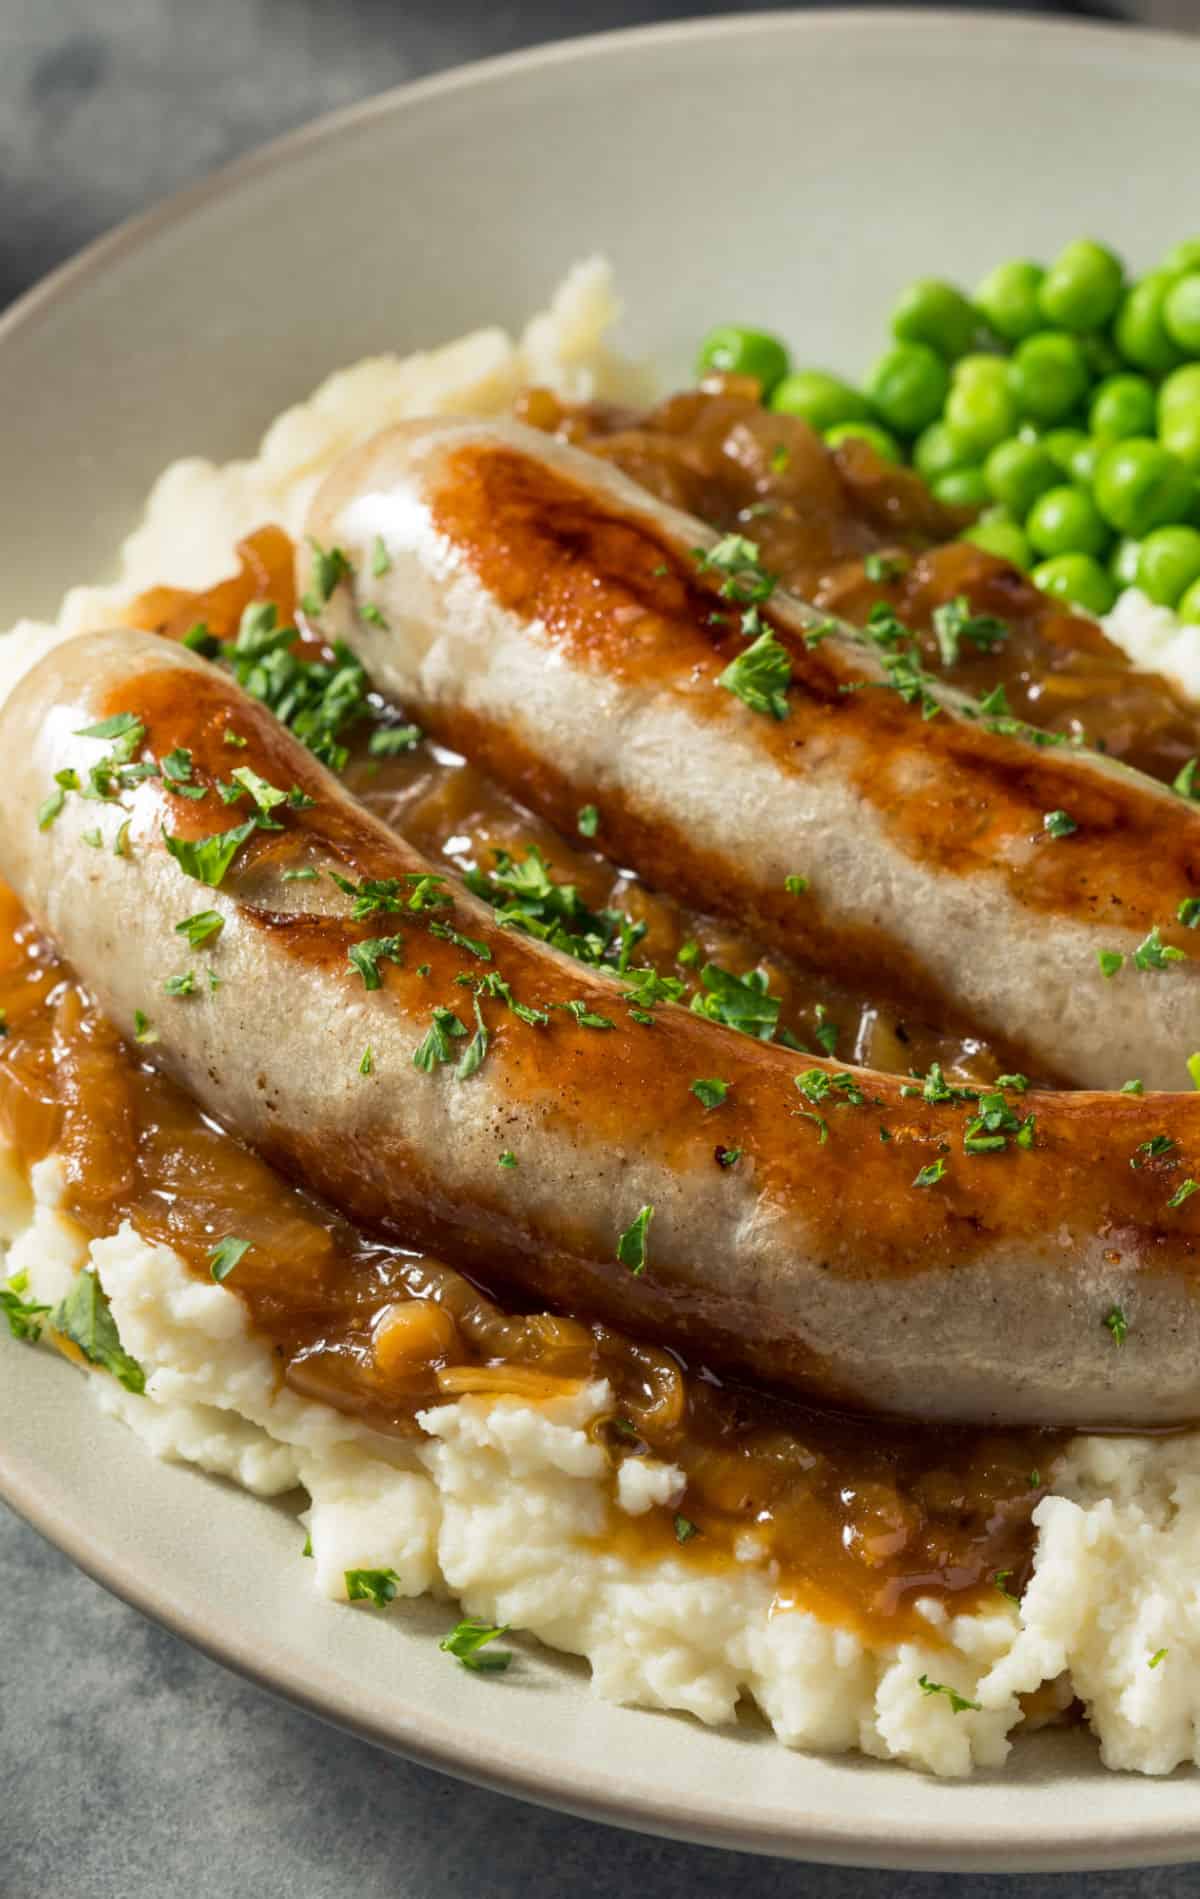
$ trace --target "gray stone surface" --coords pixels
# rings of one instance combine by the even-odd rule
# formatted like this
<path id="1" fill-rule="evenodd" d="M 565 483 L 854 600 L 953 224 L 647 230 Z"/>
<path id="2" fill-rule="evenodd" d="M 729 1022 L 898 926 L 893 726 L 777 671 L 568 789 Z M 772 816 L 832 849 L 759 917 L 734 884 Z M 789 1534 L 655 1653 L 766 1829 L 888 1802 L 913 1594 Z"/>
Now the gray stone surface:
<path id="1" fill-rule="evenodd" d="M 0 1506 L 0 1595 L 7 1636 L 0 1648 L 0 1899 L 229 1899 L 464 1899 L 570 1893 L 572 1899 L 727 1899 L 749 1885 L 759 1899 L 802 1893 L 822 1899 L 943 1899 L 964 1889 L 950 1877 L 867 1874 L 790 1866 L 625 1835 L 480 1792 L 390 1758 L 267 1698 L 113 1600 Z M 411 6 L 392 0 L 0 0 L 0 305 L 109 224 L 248 147 L 334 106 L 437 67 L 570 32 L 705 12 L 702 0 L 550 0 Z M 1178 1899 L 1198 1888 L 1195 1869 L 1055 1880 L 973 1879 L 973 1899 L 1051 1891 L 1070 1899 Z M 1063 2 L 1044 11 L 1104 13 L 1116 8 Z M 725 0 L 721 11 L 752 10 Z"/>

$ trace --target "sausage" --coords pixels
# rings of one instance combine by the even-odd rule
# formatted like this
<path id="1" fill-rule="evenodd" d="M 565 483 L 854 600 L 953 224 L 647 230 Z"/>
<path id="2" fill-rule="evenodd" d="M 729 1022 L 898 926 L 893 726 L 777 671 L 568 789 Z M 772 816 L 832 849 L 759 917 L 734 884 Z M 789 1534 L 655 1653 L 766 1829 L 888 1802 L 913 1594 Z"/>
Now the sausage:
<path id="1" fill-rule="evenodd" d="M 512 422 L 405 423 L 346 455 L 315 496 L 305 581 L 322 629 L 351 643 L 377 684 L 560 828 L 573 831 L 577 809 L 595 802 L 605 852 L 696 907 L 730 915 L 762 942 L 1014 1047 L 1034 1074 L 1083 1087 L 1116 1089 L 1131 1075 L 1158 1089 L 1188 1087 L 1187 1058 L 1200 1047 L 1200 963 L 1178 909 L 1200 890 L 1200 811 L 1166 787 L 1097 755 L 1012 734 L 1014 720 L 984 715 L 960 693 L 895 665 L 896 651 L 819 617 L 779 589 L 754 609 L 785 650 L 793 679 L 777 718 L 721 688 L 720 674 L 746 650 L 740 606 L 720 594 L 730 578 L 697 560 L 716 540 L 701 524 L 650 497 L 608 464 Z M 349 558 L 328 599 L 312 599 L 312 543 Z M 784 881 L 799 874 L 810 886 L 800 901 Z"/>
<path id="2" fill-rule="evenodd" d="M 1200 1200 L 1186 1185 L 1200 1170 L 1200 1097 L 1010 1093 L 1001 1143 L 975 1126 L 987 1103 L 926 1098 L 917 1084 L 768 1046 L 669 1002 L 631 1012 L 624 983 L 512 931 L 460 887 L 427 882 L 435 870 L 350 796 L 266 709 L 207 661 L 143 633 L 88 633 L 47 653 L 0 706 L 0 870 L 124 1034 L 143 1012 L 159 1037 L 147 1050 L 206 1108 L 288 1173 L 396 1243 L 437 1248 L 464 1268 L 773 1385 L 847 1405 L 937 1417 L 1143 1426 L 1195 1417 L 1200 1376 Z M 289 796 L 259 830 L 214 790 L 234 760 Z M 123 717 L 144 727 L 123 739 L 130 783 L 107 802 L 85 796 L 106 740 L 81 733 Z M 188 963 L 211 963 L 220 987 L 172 997 L 163 984 Z M 209 908 L 224 925 L 201 955 L 190 953 L 176 925 Z M 369 901 L 389 891 L 397 907 L 358 919 L 333 870 Z M 208 839 L 224 837 L 231 863 L 217 888 L 195 881 L 199 864 L 214 876 Z M 445 1031 L 442 1061 L 428 1043 L 434 1009 L 453 1010 L 468 1033 Z M 165 772 L 138 769 L 187 750 L 192 798 Z M 725 1082 L 725 1099 L 708 1108 L 690 1090 L 695 1078 Z M 46 817 L 46 793 L 74 773 L 56 816 Z M 1114 1343 L 1115 1311 L 1129 1328 L 1124 1344 Z"/>

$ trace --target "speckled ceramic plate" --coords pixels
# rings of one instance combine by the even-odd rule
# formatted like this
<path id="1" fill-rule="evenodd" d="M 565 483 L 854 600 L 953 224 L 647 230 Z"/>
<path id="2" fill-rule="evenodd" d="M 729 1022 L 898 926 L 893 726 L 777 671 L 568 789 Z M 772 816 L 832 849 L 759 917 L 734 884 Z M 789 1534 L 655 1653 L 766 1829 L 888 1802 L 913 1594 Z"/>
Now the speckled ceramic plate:
<path id="1" fill-rule="evenodd" d="M 440 341 L 488 319 L 520 324 L 575 257 L 600 247 L 613 258 L 629 309 L 626 343 L 682 376 L 699 333 L 726 316 L 760 322 L 792 338 L 802 358 L 858 371 L 878 343 L 886 301 L 911 274 L 945 270 L 970 282 L 1006 254 L 1045 254 L 1079 231 L 1096 231 L 1145 263 L 1180 235 L 1194 173 L 1200 115 L 1200 46 L 1163 37 L 994 17 L 856 12 L 773 16 L 653 29 L 537 51 L 414 85 L 293 136 L 95 246 L 0 320 L 0 482 L 4 527 L 0 619 L 53 610 L 65 582 L 100 575 L 158 469 L 183 453 L 225 458 L 249 451 L 265 423 L 337 365 L 374 351 Z M 305 1586 L 293 1518 L 192 1471 L 155 1464 L 121 1427 L 101 1417 L 68 1365 L 0 1341 L 0 1489 L 16 1507 L 100 1581 L 218 1658 L 328 1719 L 431 1764 L 523 1796 L 631 1826 L 777 1854 L 898 1867 L 1045 1869 L 1183 1859 L 1200 1855 L 1200 1782 L 1188 1772 L 1161 1781 L 1104 1776 L 1083 1734 L 1041 1735 L 1018 1747 L 1007 1773 L 949 1785 L 865 1760 L 816 1760 L 784 1751 L 755 1724 L 716 1734 L 684 1719 L 610 1707 L 591 1698 L 583 1669 L 537 1650 L 498 1687 L 447 1666 L 435 1647 L 445 1609 L 412 1604 L 382 1620 L 329 1607 Z"/>

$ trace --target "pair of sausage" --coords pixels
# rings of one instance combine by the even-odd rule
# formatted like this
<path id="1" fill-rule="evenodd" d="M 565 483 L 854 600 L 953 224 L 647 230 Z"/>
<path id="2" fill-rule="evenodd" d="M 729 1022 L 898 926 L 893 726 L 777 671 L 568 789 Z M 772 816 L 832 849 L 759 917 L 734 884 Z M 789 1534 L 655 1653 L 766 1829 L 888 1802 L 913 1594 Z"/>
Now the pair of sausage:
<path id="1" fill-rule="evenodd" d="M 632 1007 L 620 982 L 511 931 L 356 803 L 277 721 L 211 664 L 144 634 L 87 634 L 48 653 L 0 707 L 0 869 L 124 1033 L 146 1014 L 159 1034 L 152 1051 L 206 1109 L 352 1216 L 406 1244 L 437 1247 L 467 1269 L 793 1391 L 844 1404 L 931 1417 L 1147 1426 L 1195 1417 L 1200 1356 L 1200 1200 L 1178 1190 L 1200 1167 L 1200 1097 L 1008 1092 L 999 1110 L 757 1042 L 668 1003 Z M 807 804 L 804 778 L 744 706 L 710 715 L 711 752 L 688 725 L 689 699 L 664 652 L 635 723 L 621 726 L 633 687 L 574 656 L 566 596 L 545 606 L 558 646 L 484 595 L 476 566 L 412 503 L 430 554 L 382 604 L 397 642 L 424 639 L 430 703 L 462 622 L 479 617 L 470 651 L 485 661 L 489 627 L 550 720 L 585 694 L 612 711 L 606 755 L 626 747 L 676 810 L 683 786 L 717 875 L 724 845 L 703 831 L 714 754 L 729 805 L 744 809 L 743 769 L 765 802 Z M 59 773 L 87 778 L 106 742 L 80 733 L 134 720 L 133 763 L 189 752 L 190 798 L 168 773 L 134 774 L 107 805 L 70 790 L 49 823 L 43 805 Z M 223 922 L 206 953 L 221 986 L 166 998 L 162 986 L 188 958 L 176 925 L 210 907 Z M 355 513 L 349 485 L 336 517 L 366 555 L 381 534 L 393 576 L 402 573 L 397 511 Z M 288 796 L 257 829 L 216 791 L 234 763 Z M 1095 773 L 1094 799 L 1151 808 L 1158 795 L 1084 763 L 1030 758 L 1029 772 Z M 574 608 L 598 595 L 597 639 L 613 611 L 612 585 L 595 580 L 592 531 L 580 521 Z M 697 653 L 700 634 L 679 617 L 637 609 L 626 636 L 648 650 L 665 620 L 682 656 Z M 816 890 L 834 844 L 812 820 L 807 864 Z M 889 835 L 862 775 L 854 791 L 875 841 Z M 966 727 L 962 759 L 992 761 L 991 740 Z M 613 808 L 592 750 L 580 781 Z M 916 770 L 920 750 L 888 716 L 884 727 Z M 842 864 L 853 875 L 859 831 L 844 819 Z M 1015 872 L 1000 842 L 994 887 L 1011 892 Z M 725 1097 L 706 1107 L 690 1083 L 716 1077 Z M 818 646 L 832 679 L 857 660 Z M 827 760 L 820 734 L 796 714 L 812 757 Z M 662 556 L 689 601 L 684 553 Z M 210 878 L 222 834 L 231 858 L 219 885 Z M 848 702 L 893 707 L 883 690 Z"/>

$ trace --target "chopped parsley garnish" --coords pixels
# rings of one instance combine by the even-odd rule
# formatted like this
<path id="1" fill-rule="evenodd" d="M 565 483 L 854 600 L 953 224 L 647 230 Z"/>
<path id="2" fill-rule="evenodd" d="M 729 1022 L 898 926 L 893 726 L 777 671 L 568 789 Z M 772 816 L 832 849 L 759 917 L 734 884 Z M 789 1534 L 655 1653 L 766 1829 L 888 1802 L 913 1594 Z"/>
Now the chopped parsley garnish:
<path id="1" fill-rule="evenodd" d="M 817 1003 L 816 1008 L 816 1019 L 815 1038 L 828 1056 L 832 1057 L 836 1051 L 839 1034 L 838 1026 L 828 1019 L 828 1014 L 823 1004 Z"/>
<path id="2" fill-rule="evenodd" d="M 929 1187 L 941 1181 L 945 1176 L 947 1169 L 945 1158 L 940 1156 L 936 1160 L 920 1169 L 912 1183 L 914 1187 L 922 1188 Z"/>
<path id="3" fill-rule="evenodd" d="M 511 1651 L 490 1648 L 490 1644 L 508 1632 L 508 1625 L 495 1626 L 474 1618 L 462 1621 L 439 1644 L 440 1650 L 453 1656 L 466 1668 L 474 1672 L 499 1673 L 507 1669 L 513 1658 Z"/>
<path id="4" fill-rule="evenodd" d="M 364 1569 L 349 1569 L 344 1572 L 344 1583 L 348 1601 L 367 1601 L 379 1608 L 385 1608 L 395 1599 L 400 1582 L 398 1574 L 392 1568 Z"/>
<path id="5" fill-rule="evenodd" d="M 775 1035 L 781 999 L 768 993 L 768 976 L 760 970 L 753 970 L 741 978 L 710 962 L 700 972 L 702 991 L 693 995 L 690 1006 L 693 1012 L 764 1041 L 771 1041 Z"/>
<path id="6" fill-rule="evenodd" d="M 721 672 L 717 682 L 736 696 L 752 710 L 782 720 L 788 715 L 787 691 L 792 679 L 791 663 L 786 651 L 771 631 L 765 630 Z"/>
<path id="7" fill-rule="evenodd" d="M 275 605 L 256 601 L 244 610 L 235 642 L 222 648 L 221 658 L 242 687 L 271 710 L 319 758 L 337 772 L 344 768 L 349 754 L 339 738 L 344 728 L 371 714 L 364 670 L 349 648 L 339 641 L 333 645 L 333 659 L 301 657 L 292 651 L 298 636 L 294 626 L 279 626 Z"/>
<path id="8" fill-rule="evenodd" d="M 478 1070 L 486 1056 L 490 1038 L 490 1033 L 484 1022 L 480 1008 L 478 997 L 473 1002 L 476 1025 L 476 1030 L 463 1053 L 455 1071 L 456 1077 L 459 1081 L 467 1079 Z"/>
<path id="9" fill-rule="evenodd" d="M 275 807 L 288 801 L 288 794 L 271 785 L 249 766 L 239 766 L 232 771 L 231 778 L 245 791 L 249 793 L 259 812 L 267 817 Z"/>
<path id="10" fill-rule="evenodd" d="M 488 962 L 492 961 L 492 954 L 488 945 L 482 941 L 468 937 L 449 926 L 437 920 L 431 919 L 427 926 L 430 933 L 436 937 L 449 941 L 483 961 Z"/>
<path id="11" fill-rule="evenodd" d="M 131 712 L 123 712 L 115 715 L 97 724 L 76 730 L 72 735 L 101 741 L 120 740 L 131 741 L 136 746 L 144 735 L 145 728 L 138 716 Z M 136 731 L 136 740 L 132 737 Z"/>
<path id="12" fill-rule="evenodd" d="M 962 1695 L 952 1687 L 932 1681 L 924 1672 L 919 1678 L 919 1685 L 924 1695 L 928 1696 L 936 1694 L 945 1696 L 949 1701 L 952 1711 L 956 1715 L 966 1711 L 982 1711 L 982 1704 Z"/>
<path id="13" fill-rule="evenodd" d="M 592 1010 L 586 1000 L 571 1000 L 550 1005 L 570 1014 L 579 1026 L 597 1030 L 611 1030 L 615 1025 L 610 1018 Z"/>
<path id="14" fill-rule="evenodd" d="M 227 831 L 192 840 L 175 837 L 163 828 L 162 835 L 167 849 L 187 876 L 209 887 L 219 887 L 238 852 L 258 827 L 259 821 L 257 815 Z"/>
<path id="15" fill-rule="evenodd" d="M 1097 961 L 1102 974 L 1107 979 L 1112 979 L 1123 967 L 1125 960 L 1123 953 L 1101 949 L 1096 952 Z"/>
<path id="16" fill-rule="evenodd" d="M 1031 1084 L 1028 1077 L 1019 1073 L 1003 1074 L 997 1077 L 996 1082 L 997 1088 L 1024 1094 L 1029 1090 Z"/>
<path id="17" fill-rule="evenodd" d="M 722 597 L 742 606 L 755 606 L 768 600 L 776 589 L 777 579 L 761 567 L 758 543 L 736 533 L 727 533 L 710 548 L 693 550 L 700 572 L 717 572 L 724 576 L 719 591 Z"/>
<path id="18" fill-rule="evenodd" d="M 1045 814 L 1043 821 L 1044 830 L 1052 838 L 1061 839 L 1076 833 L 1079 828 L 1078 823 L 1064 810 L 1058 809 Z"/>
<path id="19" fill-rule="evenodd" d="M 1148 1666 L 1152 1669 L 1157 1668 L 1162 1662 L 1169 1652 L 1167 1647 L 1161 1647 L 1148 1659 Z"/>
<path id="20" fill-rule="evenodd" d="M 471 988 L 477 996 L 486 995 L 503 1002 L 517 1017 L 528 1025 L 541 1027 L 548 1026 L 550 1019 L 548 1011 L 516 1001 L 510 986 L 497 970 L 491 970 L 481 977 L 463 973 L 456 977 L 456 983 Z"/>
<path id="21" fill-rule="evenodd" d="M 382 630 L 388 630 L 388 623 L 382 611 L 377 604 L 370 602 L 361 602 L 358 608 L 359 617 L 364 621 Z"/>
<path id="22" fill-rule="evenodd" d="M 122 822 L 117 831 L 113 846 L 113 855 L 120 857 L 128 856 L 128 840 L 132 821 L 127 818 Z"/>
<path id="23" fill-rule="evenodd" d="M 443 888 L 444 879 L 438 875 L 414 873 L 402 879 L 393 878 L 374 880 L 367 879 L 358 884 L 331 870 L 329 876 L 338 889 L 353 899 L 350 915 L 352 921 L 360 921 L 379 913 L 394 913 L 405 909 L 418 912 L 432 908 L 449 906 L 453 900 Z"/>
<path id="24" fill-rule="evenodd" d="M 343 550 L 336 546 L 326 550 L 310 535 L 309 542 L 312 552 L 312 587 L 300 600 L 304 611 L 312 617 L 318 617 L 339 583 L 353 575 L 353 566 Z"/>
<path id="25" fill-rule="evenodd" d="M 676 952 L 675 960 L 680 966 L 691 967 L 698 961 L 701 953 L 701 946 L 696 939 L 688 939 L 681 944 Z"/>
<path id="26" fill-rule="evenodd" d="M 518 1165 L 517 1156 L 510 1150 L 503 1150 L 498 1158 L 498 1165 L 506 1169 L 515 1169 Z"/>
<path id="27" fill-rule="evenodd" d="M 1130 1078 L 1121 1085 L 1120 1093 L 1135 1096 L 1140 1096 L 1144 1094 L 1144 1082 L 1139 1078 Z"/>
<path id="28" fill-rule="evenodd" d="M 373 545 L 371 571 L 374 577 L 384 577 L 391 569 L 392 563 L 384 540 L 381 535 L 377 535 Z"/>
<path id="29" fill-rule="evenodd" d="M 1200 897 L 1184 898 L 1177 908 L 1177 920 L 1186 927 L 1194 929 L 1200 924 Z"/>
<path id="30" fill-rule="evenodd" d="M 311 865 L 306 867 L 286 869 L 280 874 L 284 883 L 316 881 L 319 875 L 317 869 Z"/>
<path id="31" fill-rule="evenodd" d="M 399 964 L 403 962 L 404 947 L 402 938 L 397 935 L 365 939 L 350 946 L 347 953 L 349 963 L 361 976 L 366 990 L 375 991 L 381 989 L 382 981 L 379 963 L 384 960 Z"/>
<path id="32" fill-rule="evenodd" d="M 131 1393 L 142 1394 L 145 1388 L 145 1374 L 140 1364 L 123 1349 L 107 1297 L 93 1267 L 86 1267 L 77 1274 L 70 1290 L 45 1321 L 50 1329 L 76 1345 L 88 1362 L 108 1371 Z"/>
<path id="33" fill-rule="evenodd" d="M 81 835 L 82 842 L 92 848 L 99 849 L 103 847 L 103 839 L 99 827 L 86 830 Z"/>
<path id="34" fill-rule="evenodd" d="M 876 552 L 867 554 L 863 562 L 863 570 L 866 579 L 875 584 L 886 584 L 903 576 L 909 569 L 909 560 L 903 556 L 889 556 Z"/>
<path id="35" fill-rule="evenodd" d="M 1200 798 L 1200 789 L 1196 784 L 1196 775 L 1200 762 L 1200 758 L 1194 756 L 1186 762 L 1174 779 L 1172 788 L 1181 796 L 1194 800 Z"/>
<path id="36" fill-rule="evenodd" d="M 1033 1146 L 1034 1116 L 1020 1117 L 1011 1110 L 1002 1093 L 988 1092 L 979 1096 L 979 1113 L 966 1125 L 963 1141 L 964 1151 L 973 1154 L 996 1152 L 1006 1149 L 1010 1135 L 1015 1136 L 1017 1145 L 1026 1148 Z"/>
<path id="37" fill-rule="evenodd" d="M 599 826 L 599 815 L 598 808 L 593 804 L 587 804 L 579 809 L 577 816 L 577 827 L 580 834 L 589 839 L 593 839 L 597 834 Z"/>
<path id="38" fill-rule="evenodd" d="M 1114 1306 L 1104 1317 L 1103 1324 L 1109 1331 L 1116 1346 L 1120 1347 L 1124 1342 L 1128 1333 L 1128 1323 L 1125 1315 L 1119 1306 Z"/>
<path id="39" fill-rule="evenodd" d="M 805 894 L 810 888 L 809 878 L 799 874 L 790 874 L 785 877 L 784 884 L 785 891 L 791 895 L 798 895 Z"/>
<path id="40" fill-rule="evenodd" d="M 1005 1569 L 994 1573 L 992 1580 L 994 1586 L 1003 1597 L 1012 1602 L 1019 1602 L 1019 1597 L 1005 1586 L 1014 1574 L 1012 1569 Z"/>
<path id="41" fill-rule="evenodd" d="M 975 1102 L 979 1100 L 979 1091 L 973 1088 L 955 1086 L 947 1082 L 941 1065 L 936 1061 L 931 1063 L 928 1073 L 924 1078 L 917 1075 L 915 1080 L 902 1085 L 900 1092 L 903 1098 L 912 1098 L 918 1096 L 931 1104 Z"/>
<path id="42" fill-rule="evenodd" d="M 1009 635 L 1009 628 L 1004 621 L 988 614 L 973 614 L 966 596 L 961 595 L 934 610 L 933 625 L 943 663 L 948 668 L 957 664 L 961 656 L 961 645 L 964 640 L 981 653 L 988 654 L 1004 643 Z"/>
<path id="43" fill-rule="evenodd" d="M 359 1075 L 370 1076 L 374 1071 L 374 1061 L 372 1049 L 369 1044 L 364 1050 L 358 1066 Z"/>
<path id="44" fill-rule="evenodd" d="M 727 1096 L 730 1084 L 722 1079 L 695 1079 L 690 1085 L 690 1091 L 706 1110 L 710 1111 L 723 1103 Z"/>
<path id="45" fill-rule="evenodd" d="M 1132 959 L 1135 967 L 1141 970 L 1155 969 L 1160 970 L 1165 969 L 1169 963 L 1185 960 L 1185 953 L 1176 947 L 1163 942 L 1159 926 L 1155 925 L 1134 951 Z"/>
<path id="46" fill-rule="evenodd" d="M 414 749 L 423 736 L 421 729 L 413 723 L 400 724 L 381 724 L 371 734 L 368 741 L 368 754 L 374 758 L 392 756 Z"/>
<path id="47" fill-rule="evenodd" d="M 431 1027 L 413 1054 L 413 1065 L 424 1072 L 432 1072 L 437 1067 L 450 1061 L 453 1057 L 450 1038 L 465 1038 L 468 1034 L 468 1030 L 453 1010 L 440 1005 L 433 1008 Z"/>
<path id="48" fill-rule="evenodd" d="M 846 1071 L 831 1073 L 822 1069 L 814 1068 L 793 1076 L 794 1084 L 801 1094 L 813 1104 L 825 1103 L 832 1097 L 840 1097 L 849 1106 L 863 1106 L 866 1098 L 850 1073 Z"/>
<path id="49" fill-rule="evenodd" d="M 219 651 L 220 641 L 212 635 L 206 623 L 202 621 L 193 624 L 183 635 L 181 645 L 205 658 L 212 658 Z"/>
<path id="50" fill-rule="evenodd" d="M 228 727 L 223 734 L 223 741 L 226 746 L 238 749 L 245 749 L 248 743 L 246 738 L 237 734 Z"/>
<path id="51" fill-rule="evenodd" d="M 622 993 L 622 1000 L 643 1009 L 651 1009 L 660 1001 L 679 1001 L 686 992 L 686 985 L 678 978 L 660 975 L 652 966 L 642 966 L 627 972 L 627 980 L 631 986 Z"/>
<path id="52" fill-rule="evenodd" d="M 1168 1208 L 1173 1209 L 1180 1207 L 1193 1194 L 1200 1190 L 1200 1183 L 1190 1177 L 1185 1179 L 1167 1201 Z"/>
<path id="53" fill-rule="evenodd" d="M 683 1544 L 699 1534 L 698 1526 L 684 1515 L 676 1513 L 673 1518 L 674 1533 L 678 1543 Z"/>
<path id="54" fill-rule="evenodd" d="M 28 1271 L 23 1271 L 9 1278 L 5 1286 L 0 1287 L 0 1311 L 6 1319 L 12 1337 L 17 1340 L 36 1344 L 41 1335 L 43 1320 L 51 1309 L 49 1305 L 23 1299 L 29 1283 Z"/>
<path id="55" fill-rule="evenodd" d="M 187 917 L 174 926 L 176 933 L 185 937 L 190 947 L 198 948 L 216 937 L 224 927 L 224 918 L 215 910 L 206 910 Z"/>
<path id="56" fill-rule="evenodd" d="M 1164 1134 L 1158 1134 L 1139 1144 L 1130 1160 L 1130 1167 L 1137 1171 L 1145 1165 L 1146 1161 L 1160 1158 L 1171 1152 L 1175 1145 L 1174 1139 Z M 1146 1156 L 1141 1160 L 1139 1156 Z"/>
<path id="57" fill-rule="evenodd" d="M 181 997 L 193 994 L 196 987 L 195 976 L 192 969 L 165 979 L 163 987 L 166 994 L 175 997 Z"/>
<path id="58" fill-rule="evenodd" d="M 494 871 L 468 871 L 465 881 L 473 892 L 495 906 L 500 923 L 508 927 L 517 928 L 587 964 L 614 967 L 622 974 L 628 969 L 633 950 L 647 929 L 619 910 L 590 911 L 580 900 L 575 884 L 554 882 L 538 847 L 533 844 L 520 860 L 498 849 Z"/>
<path id="59" fill-rule="evenodd" d="M 144 1045 L 155 1043 L 159 1040 L 158 1032 L 152 1026 L 148 1018 L 141 1009 L 134 1009 L 134 1036 L 135 1042 Z"/>
<path id="60" fill-rule="evenodd" d="M 212 1279 L 219 1283 L 227 1279 L 251 1247 L 252 1241 L 226 1234 L 210 1252 L 208 1263 Z"/>
<path id="61" fill-rule="evenodd" d="M 631 1224 L 619 1235 L 616 1253 L 618 1262 L 627 1267 L 633 1276 L 639 1276 L 644 1272 L 647 1262 L 647 1247 L 648 1229 L 654 1213 L 653 1205 L 647 1205 L 642 1207 Z"/>
<path id="62" fill-rule="evenodd" d="M 741 1157 L 743 1150 L 739 1147 L 730 1148 L 719 1146 L 713 1151 L 718 1165 L 724 1169 L 732 1168 Z"/>
<path id="63" fill-rule="evenodd" d="M 38 817 L 38 828 L 42 831 L 47 830 L 62 812 L 66 801 L 66 789 L 58 784 L 48 795 L 39 808 Z"/>
<path id="64" fill-rule="evenodd" d="M 1188 1057 L 1186 1065 L 1194 1087 L 1200 1090 L 1200 1051 Z"/>

